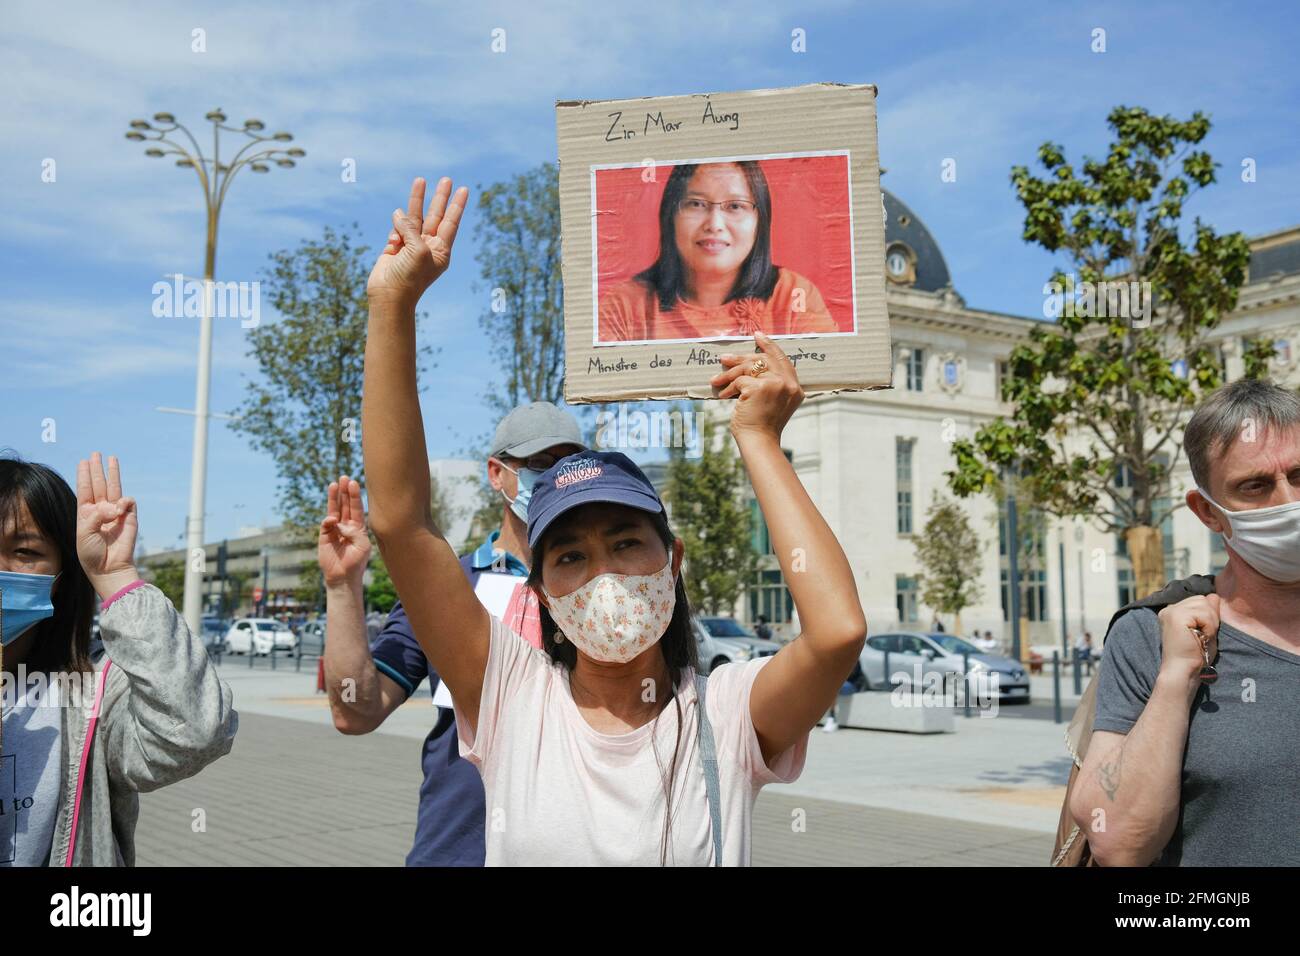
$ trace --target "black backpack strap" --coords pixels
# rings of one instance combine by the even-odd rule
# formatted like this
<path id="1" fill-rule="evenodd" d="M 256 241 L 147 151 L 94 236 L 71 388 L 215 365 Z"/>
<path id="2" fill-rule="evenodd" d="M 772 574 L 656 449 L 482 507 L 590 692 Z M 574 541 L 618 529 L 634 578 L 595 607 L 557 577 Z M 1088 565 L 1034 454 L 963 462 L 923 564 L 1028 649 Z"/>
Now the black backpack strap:
<path id="1" fill-rule="evenodd" d="M 1165 607 L 1194 596 L 1202 596 L 1215 593 L 1215 575 L 1193 575 L 1187 578 L 1172 581 L 1161 590 L 1129 604 L 1118 610 L 1111 619 L 1103 636 L 1103 643 L 1119 619 L 1128 612 L 1140 608 L 1149 608 L 1158 612 Z"/>

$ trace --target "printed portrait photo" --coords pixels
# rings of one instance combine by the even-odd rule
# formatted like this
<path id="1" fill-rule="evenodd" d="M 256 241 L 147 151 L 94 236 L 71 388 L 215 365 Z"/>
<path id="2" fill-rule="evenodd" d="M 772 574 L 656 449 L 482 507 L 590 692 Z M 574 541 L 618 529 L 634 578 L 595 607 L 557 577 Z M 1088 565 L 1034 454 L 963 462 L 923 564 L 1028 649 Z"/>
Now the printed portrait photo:
<path id="1" fill-rule="evenodd" d="M 856 319 L 848 152 L 843 151 L 763 157 L 726 157 L 658 164 L 593 168 L 595 345 L 752 338 L 754 330 L 777 336 L 854 334 Z"/>

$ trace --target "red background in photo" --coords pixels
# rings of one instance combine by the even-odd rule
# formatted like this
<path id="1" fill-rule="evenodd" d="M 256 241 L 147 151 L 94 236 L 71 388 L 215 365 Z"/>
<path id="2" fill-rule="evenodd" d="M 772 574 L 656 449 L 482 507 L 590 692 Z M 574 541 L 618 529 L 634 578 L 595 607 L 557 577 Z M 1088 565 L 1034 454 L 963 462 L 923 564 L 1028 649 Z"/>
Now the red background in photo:
<path id="1" fill-rule="evenodd" d="M 772 198 L 772 259 L 775 264 L 803 275 L 818 288 L 841 332 L 854 330 L 854 315 L 848 160 L 847 155 L 759 160 Z M 653 182 L 642 182 L 643 167 L 596 170 L 596 241 L 597 301 L 614 285 L 648 268 L 657 259 L 659 246 L 658 206 L 673 165 L 658 165 Z"/>

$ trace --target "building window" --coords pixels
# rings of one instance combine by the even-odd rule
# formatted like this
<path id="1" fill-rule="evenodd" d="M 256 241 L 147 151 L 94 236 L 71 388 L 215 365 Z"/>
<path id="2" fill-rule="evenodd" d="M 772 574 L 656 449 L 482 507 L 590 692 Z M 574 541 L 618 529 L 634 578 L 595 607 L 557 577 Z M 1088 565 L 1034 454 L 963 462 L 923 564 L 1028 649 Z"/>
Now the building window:
<path id="1" fill-rule="evenodd" d="M 917 579 L 913 577 L 897 575 L 896 580 L 896 604 L 899 623 L 912 623 L 919 621 L 917 590 Z"/>
<path id="2" fill-rule="evenodd" d="M 749 590 L 749 622 L 756 622 L 760 615 L 766 617 L 769 623 L 786 623 L 791 621 L 794 606 L 792 597 L 779 569 L 775 570 L 762 569 L 756 572 L 754 581 Z"/>
<path id="3" fill-rule="evenodd" d="M 1022 615 L 1030 621 L 1042 621 L 1047 619 L 1046 540 L 1046 520 L 1043 512 L 1034 509 L 1018 510 L 1017 534 L 1022 543 L 1017 557 L 1023 597 Z M 999 503 L 999 548 L 1001 601 L 1004 621 L 1009 621 L 1011 614 L 1010 569 L 1008 522 L 1005 499 Z"/>
<path id="4" fill-rule="evenodd" d="M 1041 569 L 1024 569 L 1021 574 L 1023 585 L 1023 605 L 1021 609 L 1023 616 L 1030 621 L 1044 621 L 1048 619 L 1046 571 Z M 1008 584 L 1009 569 L 1003 567 L 1000 573 L 1003 620 L 1010 621 L 1011 596 Z"/>
<path id="5" fill-rule="evenodd" d="M 925 360 L 925 353 L 923 349 L 917 348 L 911 348 L 907 362 L 907 373 L 906 386 L 909 391 L 919 392 L 923 390 L 923 384 Z"/>
<path id="6" fill-rule="evenodd" d="M 1135 579 L 1131 567 L 1118 567 L 1117 573 L 1119 607 L 1124 607 L 1132 603 L 1137 599 Z"/>
<path id="7" fill-rule="evenodd" d="M 896 441 L 896 517 L 897 533 L 901 535 L 911 534 L 913 530 L 913 512 L 912 463 L 914 439 L 898 437 Z"/>
<path id="8" fill-rule="evenodd" d="M 998 360 L 996 363 L 996 369 L 995 398 L 999 401 L 1004 401 L 1003 394 L 1010 380 L 1010 364 L 1009 360 Z"/>

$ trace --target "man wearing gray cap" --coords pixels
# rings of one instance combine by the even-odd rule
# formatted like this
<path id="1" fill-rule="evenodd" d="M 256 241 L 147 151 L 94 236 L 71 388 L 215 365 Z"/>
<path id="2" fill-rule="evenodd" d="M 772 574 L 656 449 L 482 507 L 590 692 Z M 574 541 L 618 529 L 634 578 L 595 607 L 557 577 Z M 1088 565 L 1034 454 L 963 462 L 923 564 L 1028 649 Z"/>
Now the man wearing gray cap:
<path id="1" fill-rule="evenodd" d="M 449 694 L 419 647 L 400 602 L 394 606 L 381 633 L 369 648 L 357 598 L 370 551 L 363 525 L 354 527 L 356 557 L 345 570 L 330 569 L 336 581 L 327 580 L 327 629 L 325 672 L 334 724 L 344 734 L 365 734 L 374 730 L 428 678 L 438 707 L 436 724 L 424 742 L 422 762 L 424 772 L 414 844 L 406 860 L 408 866 L 483 866 L 485 851 L 485 798 L 481 778 L 473 766 L 459 756 L 455 722 Z M 514 408 L 497 426 L 487 463 L 488 480 L 507 503 L 502 523 L 478 548 L 461 558 L 461 566 L 484 607 L 535 646 L 541 647 L 540 623 L 535 594 L 525 586 L 531 560 L 527 531 L 527 507 L 534 479 L 563 456 L 587 449 L 574 416 L 548 402 L 536 402 Z"/>

